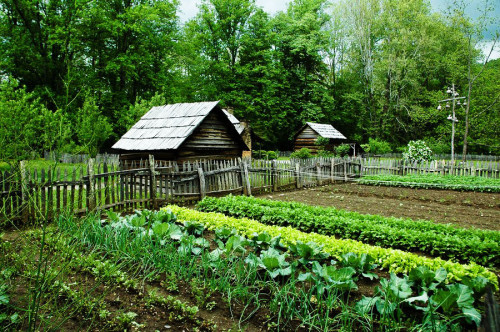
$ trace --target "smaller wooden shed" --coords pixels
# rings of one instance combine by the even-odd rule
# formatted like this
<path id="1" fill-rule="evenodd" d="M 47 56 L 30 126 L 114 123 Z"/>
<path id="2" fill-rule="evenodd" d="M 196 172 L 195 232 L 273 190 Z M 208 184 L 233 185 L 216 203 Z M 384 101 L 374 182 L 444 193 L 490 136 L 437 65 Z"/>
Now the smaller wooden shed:
<path id="1" fill-rule="evenodd" d="M 241 157 L 243 152 L 249 150 L 239 132 L 241 128 L 236 126 L 216 102 L 180 103 L 154 107 L 149 111 L 126 133 L 113 145 L 113 149 L 120 154 L 120 161 L 146 160 L 150 154 L 154 156 L 156 160 L 164 160 L 181 162 L 188 160 L 214 159 L 218 160 L 231 159 Z"/>
<path id="2" fill-rule="evenodd" d="M 332 150 L 334 146 L 339 145 L 345 142 L 346 137 L 331 125 L 329 124 L 320 124 L 311 122 L 307 122 L 294 136 L 294 150 L 296 151 L 301 149 L 306 148 L 310 149 L 312 153 L 317 153 L 318 147 L 315 143 L 317 138 L 320 137 L 328 138 L 330 140 L 330 144 L 326 146 L 327 150 Z"/>

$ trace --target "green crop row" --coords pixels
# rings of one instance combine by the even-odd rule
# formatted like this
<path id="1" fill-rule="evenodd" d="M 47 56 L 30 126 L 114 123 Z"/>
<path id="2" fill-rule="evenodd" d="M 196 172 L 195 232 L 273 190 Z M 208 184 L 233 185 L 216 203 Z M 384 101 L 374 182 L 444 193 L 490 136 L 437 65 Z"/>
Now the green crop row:
<path id="1" fill-rule="evenodd" d="M 274 201 L 241 196 L 228 196 L 221 198 L 206 198 L 197 205 L 199 210 L 210 212 L 220 212 L 231 216 L 252 218 L 267 224 L 294 227 L 305 232 L 311 232 L 348 239 L 353 239 L 384 247 L 422 252 L 433 256 L 456 260 L 467 263 L 474 262 L 482 265 L 496 267 L 500 266 L 500 232 L 471 229 L 456 228 L 449 225 L 441 225 L 426 221 L 419 221 L 362 214 L 329 208 L 316 207 L 298 203 Z"/>
<path id="2" fill-rule="evenodd" d="M 397 175 L 368 175 L 358 180 L 358 183 L 366 185 L 394 186 L 399 187 L 404 187 L 428 189 L 443 189 L 465 191 L 490 192 L 500 192 L 500 179 L 487 178 L 476 176 L 461 176 L 426 174 L 421 175 L 407 175 L 403 176 Z"/>
<path id="3" fill-rule="evenodd" d="M 472 278 L 479 276 L 487 278 L 498 288 L 498 282 L 495 274 L 483 267 L 474 263 L 463 265 L 438 258 L 430 258 L 394 249 L 383 248 L 352 240 L 341 240 L 328 236 L 315 233 L 306 233 L 291 227 L 285 227 L 265 225 L 257 221 L 245 218 L 240 219 L 213 212 L 209 213 L 196 211 L 172 205 L 165 207 L 177 215 L 178 220 L 193 221 L 201 223 L 209 229 L 214 230 L 225 227 L 235 229 L 243 236 L 252 237 L 254 233 L 267 233 L 272 236 L 281 236 L 283 245 L 288 246 L 293 245 L 300 241 L 304 243 L 313 242 L 323 247 L 323 251 L 338 259 L 344 254 L 352 252 L 359 255 L 364 253 L 374 258 L 380 267 L 395 273 L 409 273 L 414 267 L 425 266 L 433 270 L 443 268 L 448 271 L 447 278 L 448 282 L 459 280 L 467 276 Z"/>

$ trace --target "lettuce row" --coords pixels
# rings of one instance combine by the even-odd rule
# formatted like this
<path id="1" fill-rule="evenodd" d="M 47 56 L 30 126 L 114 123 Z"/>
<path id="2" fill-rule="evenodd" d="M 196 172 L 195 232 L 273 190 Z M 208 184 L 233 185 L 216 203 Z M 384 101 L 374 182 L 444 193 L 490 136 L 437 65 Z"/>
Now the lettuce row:
<path id="1" fill-rule="evenodd" d="M 324 251 L 337 259 L 342 259 L 341 255 L 351 252 L 359 255 L 364 253 L 372 256 L 381 267 L 395 273 L 409 273 L 414 267 L 425 266 L 433 270 L 443 268 L 448 271 L 447 282 L 458 281 L 467 276 L 473 278 L 477 276 L 485 277 L 498 288 L 498 282 L 495 274 L 483 267 L 474 263 L 463 265 L 438 258 L 433 259 L 394 249 L 389 249 L 368 245 L 358 241 L 350 240 L 341 240 L 328 236 L 315 233 L 306 233 L 290 227 L 285 227 L 265 225 L 254 220 L 243 218 L 239 219 L 218 213 L 207 213 L 179 207 L 171 204 L 164 209 L 169 209 L 177 216 L 180 221 L 196 221 L 204 225 L 209 229 L 214 230 L 224 227 L 229 228 L 234 228 L 243 236 L 250 237 L 255 233 L 261 233 L 266 232 L 272 236 L 281 236 L 283 244 L 287 247 L 300 241 L 305 243 L 314 242 L 322 246 Z"/>
<path id="2" fill-rule="evenodd" d="M 223 198 L 206 198 L 198 204 L 198 210 L 220 212 L 233 216 L 253 218 L 264 223 L 282 226 L 292 226 L 306 232 L 314 231 L 321 234 L 336 236 L 346 239 L 354 239 L 385 247 L 397 248 L 409 251 L 419 251 L 434 256 L 456 260 L 466 263 L 473 262 L 487 266 L 500 266 L 500 232 L 458 228 L 447 225 L 441 225 L 430 222 L 362 214 L 331 208 L 316 207 L 298 203 L 274 201 L 241 196 L 227 196 Z"/>
<path id="3" fill-rule="evenodd" d="M 500 192 L 500 180 L 498 179 L 475 176 L 460 176 L 429 174 L 412 175 L 381 175 L 367 175 L 357 181 L 363 185 L 395 186 L 399 187 L 442 189 L 464 191 L 491 192 Z"/>

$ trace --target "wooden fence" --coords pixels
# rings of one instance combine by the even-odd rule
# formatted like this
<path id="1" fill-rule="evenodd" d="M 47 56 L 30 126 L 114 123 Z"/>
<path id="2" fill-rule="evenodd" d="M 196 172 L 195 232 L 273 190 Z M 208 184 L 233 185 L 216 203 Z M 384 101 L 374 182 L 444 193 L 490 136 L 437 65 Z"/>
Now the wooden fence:
<path id="1" fill-rule="evenodd" d="M 0 174 L 0 219 L 20 219 L 26 221 L 34 217 L 51 217 L 65 211 L 80 213 L 101 209 L 131 210 L 143 207 L 156 208 L 167 203 L 192 204 L 206 196 L 217 196 L 231 193 L 248 195 L 321 185 L 335 181 L 348 181 L 365 175 L 378 174 L 426 174 L 431 173 L 464 175 L 476 175 L 499 178 L 498 162 L 471 162 L 452 165 L 447 161 L 435 161 L 419 165 L 409 165 L 396 160 L 317 158 L 303 161 L 295 160 L 276 161 L 254 160 L 242 160 L 186 162 L 180 165 L 174 162 L 155 161 L 151 155 L 149 160 L 136 163 L 123 168 L 116 164 L 97 163 L 91 158 L 86 167 L 75 167 L 71 170 L 51 169 L 26 169 L 26 162 L 21 162 L 18 172 L 5 172 Z"/>
<path id="2" fill-rule="evenodd" d="M 365 175 L 390 174 L 395 175 L 424 174 L 456 175 L 459 176 L 478 176 L 494 178 L 500 178 L 500 162 L 496 161 L 479 161 L 481 160 L 461 162 L 463 161 L 456 161 L 453 163 L 449 160 L 435 160 L 419 164 L 415 163 L 406 163 L 400 159 L 390 159 L 367 158 L 363 159 L 358 159 L 361 164 L 361 173 Z"/>
<path id="3" fill-rule="evenodd" d="M 91 158 L 86 167 L 76 167 L 71 171 L 65 170 L 62 174 L 60 169 L 26 169 L 26 163 L 22 161 L 18 173 L 3 173 L 0 179 L 0 219 L 26 221 L 35 217 L 45 217 L 50 218 L 65 211 L 81 213 L 98 209 L 131 210 L 144 207 L 155 208 L 168 203 L 185 204 L 192 204 L 206 196 L 217 196 L 231 193 L 247 195 L 313 186 L 337 180 L 345 181 L 353 177 L 359 176 L 359 163 L 355 161 L 328 159 L 322 159 L 306 162 L 293 162 L 239 160 L 187 162 L 180 165 L 170 162 L 155 162 L 151 155 L 149 161 L 140 163 L 139 168 L 121 169 L 115 165 L 104 163 L 95 165 Z"/>

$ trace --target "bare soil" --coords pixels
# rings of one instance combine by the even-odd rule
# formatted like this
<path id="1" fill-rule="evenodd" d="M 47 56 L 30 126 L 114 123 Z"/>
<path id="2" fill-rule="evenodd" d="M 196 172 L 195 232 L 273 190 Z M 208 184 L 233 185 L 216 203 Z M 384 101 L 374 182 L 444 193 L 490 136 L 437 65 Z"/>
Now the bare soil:
<path id="1" fill-rule="evenodd" d="M 276 200 L 301 202 L 312 205 L 332 207 L 367 214 L 418 219 L 432 220 L 438 223 L 450 223 L 462 227 L 472 227 L 500 231 L 500 193 L 492 193 L 462 192 L 457 191 L 388 187 L 369 186 L 352 183 L 340 183 L 280 193 L 265 194 L 260 197 Z"/>

